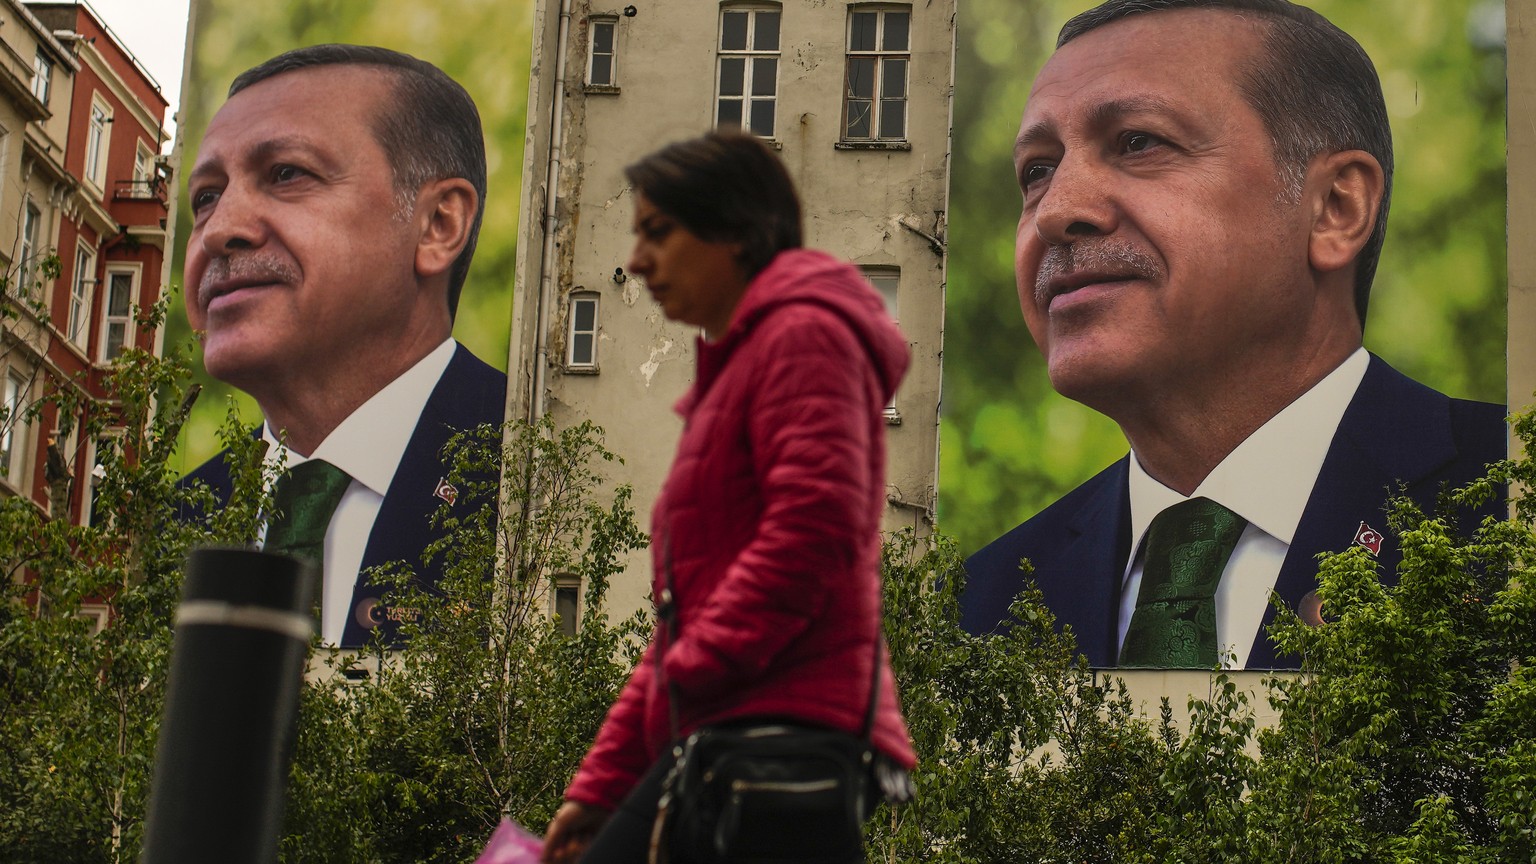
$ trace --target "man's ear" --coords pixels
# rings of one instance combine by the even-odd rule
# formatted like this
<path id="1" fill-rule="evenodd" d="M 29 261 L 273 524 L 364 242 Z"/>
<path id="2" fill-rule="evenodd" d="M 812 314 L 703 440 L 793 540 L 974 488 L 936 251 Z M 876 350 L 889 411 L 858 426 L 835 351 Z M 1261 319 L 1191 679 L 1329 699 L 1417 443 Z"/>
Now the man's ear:
<path id="1" fill-rule="evenodd" d="M 478 207 L 478 197 L 472 184 L 464 178 L 447 178 L 426 183 L 418 192 L 416 211 L 420 228 L 416 249 L 415 266 L 418 277 L 425 279 L 447 273 L 468 242 Z"/>
<path id="2" fill-rule="evenodd" d="M 1324 272 L 1338 271 L 1353 264 L 1373 232 L 1381 206 L 1385 182 L 1383 170 L 1374 156 L 1362 150 L 1348 150 L 1317 156 L 1308 175 L 1308 189 L 1312 203 L 1312 221 L 1309 245 L 1309 263 L 1313 269 Z"/>

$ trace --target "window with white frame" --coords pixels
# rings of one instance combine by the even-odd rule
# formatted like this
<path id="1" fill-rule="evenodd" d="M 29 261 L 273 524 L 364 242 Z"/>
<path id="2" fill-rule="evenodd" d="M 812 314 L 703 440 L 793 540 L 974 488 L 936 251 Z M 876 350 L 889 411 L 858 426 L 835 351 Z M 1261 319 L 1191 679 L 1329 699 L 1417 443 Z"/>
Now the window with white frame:
<path id="1" fill-rule="evenodd" d="M 884 302 L 887 313 L 893 321 L 899 321 L 898 295 L 899 291 L 899 268 L 893 267 L 871 266 L 863 268 L 863 275 L 877 291 Z M 897 416 L 894 395 L 891 401 L 884 410 L 889 418 Z"/>
<path id="2" fill-rule="evenodd" d="M 594 292 L 581 292 L 570 295 L 566 364 L 571 369 L 595 369 L 597 365 L 596 353 L 598 329 L 599 295 Z"/>
<path id="3" fill-rule="evenodd" d="M 154 153 L 141 141 L 137 143 L 136 150 L 133 176 L 133 180 L 140 182 L 146 182 L 153 178 L 153 163 Z"/>
<path id="4" fill-rule="evenodd" d="M 85 622 L 89 635 L 95 636 L 101 634 L 111 620 L 110 607 L 102 603 L 82 603 L 77 613 L 77 617 Z"/>
<path id="5" fill-rule="evenodd" d="M 134 198 L 154 198 L 154 191 L 156 175 L 154 160 L 156 153 L 141 140 L 136 143 L 131 192 Z"/>
<path id="6" fill-rule="evenodd" d="M 618 23 L 616 17 L 594 17 L 589 19 L 590 29 L 590 46 L 587 73 L 587 84 L 600 87 L 617 86 L 615 37 Z"/>
<path id="7" fill-rule="evenodd" d="M 112 114 L 109 107 L 98 99 L 92 99 L 86 146 L 84 177 L 99 189 L 104 189 L 110 136 L 109 125 L 112 121 Z"/>
<path id="8" fill-rule="evenodd" d="M 41 212 L 29 198 L 24 204 L 19 241 L 19 260 L 13 276 L 13 294 L 18 297 L 29 298 L 33 296 L 33 279 L 38 251 L 37 243 L 40 230 Z"/>
<path id="9" fill-rule="evenodd" d="M 45 107 L 48 103 L 51 91 L 51 79 L 53 67 L 53 62 L 41 51 L 37 51 L 34 60 L 34 73 L 31 83 L 31 92 Z"/>
<path id="10" fill-rule="evenodd" d="M 65 336 L 68 340 L 83 349 L 87 343 L 93 290 L 97 281 L 94 274 L 95 264 L 95 249 L 82 245 L 77 248 Z"/>
<path id="11" fill-rule="evenodd" d="M 101 484 L 107 478 L 109 470 L 114 469 L 119 464 L 123 434 L 122 430 L 114 430 L 98 437 L 95 441 L 90 462 L 92 468 L 87 479 L 88 492 L 87 497 L 86 525 L 99 524 L 100 516 L 98 508 Z"/>
<path id="12" fill-rule="evenodd" d="M 99 362 L 109 362 L 117 358 L 130 343 L 132 320 L 132 308 L 137 294 L 139 273 L 136 268 L 109 267 L 106 273 L 106 287 Z"/>
<path id="13" fill-rule="evenodd" d="M 844 101 L 844 141 L 901 141 L 906 139 L 908 78 L 910 59 L 910 7 L 886 8 L 856 7 L 850 10 L 848 21 L 848 49 Z"/>
<path id="14" fill-rule="evenodd" d="M 24 422 L 25 400 L 28 387 L 26 378 L 13 369 L 7 371 L 4 378 L 4 388 L 0 395 L 3 399 L 0 403 L 0 476 L 14 484 L 20 482 L 28 425 Z"/>
<path id="15" fill-rule="evenodd" d="M 724 7 L 721 12 L 719 50 L 717 60 L 716 127 L 741 127 L 760 137 L 774 137 L 779 56 L 781 11 L 776 7 Z"/>

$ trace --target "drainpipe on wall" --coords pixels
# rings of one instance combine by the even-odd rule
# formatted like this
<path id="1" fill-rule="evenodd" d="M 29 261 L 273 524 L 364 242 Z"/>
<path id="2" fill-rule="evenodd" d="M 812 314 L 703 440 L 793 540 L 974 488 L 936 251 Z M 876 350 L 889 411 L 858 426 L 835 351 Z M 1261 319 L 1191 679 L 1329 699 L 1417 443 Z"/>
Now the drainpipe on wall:
<path id="1" fill-rule="evenodd" d="M 567 46 L 571 12 L 571 0 L 561 0 L 557 39 L 556 78 L 552 103 L 552 119 L 547 169 L 543 251 L 541 257 L 535 340 L 535 362 L 528 418 L 530 423 L 536 425 L 546 413 L 546 382 L 548 363 L 548 331 L 551 307 L 554 301 L 554 284 L 559 177 L 563 139 L 563 108 L 568 50 Z"/>

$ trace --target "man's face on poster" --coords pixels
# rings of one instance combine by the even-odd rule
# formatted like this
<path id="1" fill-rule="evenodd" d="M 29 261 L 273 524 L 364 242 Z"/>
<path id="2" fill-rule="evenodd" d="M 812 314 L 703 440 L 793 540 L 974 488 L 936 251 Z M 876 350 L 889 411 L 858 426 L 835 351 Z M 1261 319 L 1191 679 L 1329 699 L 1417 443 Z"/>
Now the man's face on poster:
<path id="1" fill-rule="evenodd" d="M 327 364 L 339 354 L 403 337 L 416 291 L 411 205 L 398 194 L 389 158 L 378 142 L 372 123 L 392 91 L 389 73 L 356 65 L 329 65 L 281 73 L 256 83 L 232 96 L 209 124 L 189 180 L 189 198 L 195 216 L 184 268 L 190 326 L 204 332 L 205 364 L 211 375 L 247 390 Z"/>
<path id="2" fill-rule="evenodd" d="M 1081 35 L 1058 50 L 1037 77 L 1024 114 L 1014 162 L 1024 201 L 1017 231 L 1015 264 L 1019 298 L 1026 323 L 1044 355 L 1055 390 L 1113 416 L 1126 397 L 1230 373 L 1233 358 L 1248 356 L 1286 357 L 1295 347 L 1310 302 L 1307 249 L 1309 218 L 1276 164 L 1269 132 L 1241 90 L 1242 76 L 1262 51 L 1262 25 L 1225 11 L 1196 9 L 1133 15 Z"/>

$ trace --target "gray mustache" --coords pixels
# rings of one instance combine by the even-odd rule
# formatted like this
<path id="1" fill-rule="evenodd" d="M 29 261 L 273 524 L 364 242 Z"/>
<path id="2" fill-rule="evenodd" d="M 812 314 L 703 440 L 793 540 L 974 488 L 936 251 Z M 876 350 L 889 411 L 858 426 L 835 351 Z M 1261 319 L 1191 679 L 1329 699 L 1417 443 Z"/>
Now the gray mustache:
<path id="1" fill-rule="evenodd" d="M 211 259 L 206 266 L 198 287 L 199 300 L 204 306 L 211 299 L 208 295 L 213 286 L 231 280 L 292 283 L 298 282 L 298 272 L 292 264 L 280 256 L 267 252 L 247 252 Z"/>
<path id="2" fill-rule="evenodd" d="M 1041 305 L 1049 299 L 1049 285 L 1052 280 L 1081 271 L 1122 275 L 1151 280 L 1159 279 L 1165 274 L 1158 258 L 1131 244 L 1117 239 L 1095 239 L 1048 247 L 1041 261 L 1034 285 L 1034 298 Z"/>

